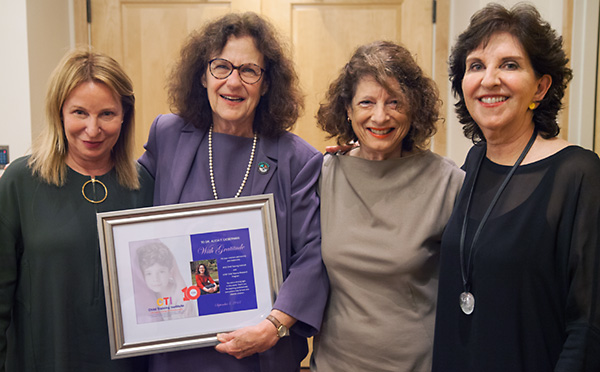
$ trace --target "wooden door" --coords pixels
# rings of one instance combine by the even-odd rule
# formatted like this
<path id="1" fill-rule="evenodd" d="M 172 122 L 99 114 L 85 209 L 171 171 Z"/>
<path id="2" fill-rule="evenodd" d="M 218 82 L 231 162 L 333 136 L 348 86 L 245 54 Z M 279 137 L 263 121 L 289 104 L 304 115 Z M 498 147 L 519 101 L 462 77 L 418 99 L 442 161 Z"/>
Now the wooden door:
<path id="1" fill-rule="evenodd" d="M 190 31 L 199 27 L 206 21 L 231 11 L 253 11 L 263 14 L 275 24 L 289 43 L 306 98 L 306 111 L 293 130 L 322 152 L 327 142 L 326 134 L 316 127 L 315 114 L 329 84 L 349 58 L 352 52 L 358 45 L 378 39 L 384 39 L 404 43 L 415 55 L 418 62 L 429 75 L 432 71 L 432 0 L 381 0 L 374 2 L 351 0 L 233 0 L 229 1 L 191 0 L 91 0 L 91 43 L 95 50 L 107 53 L 119 61 L 132 78 L 137 99 L 136 142 L 136 155 L 141 155 L 152 120 L 159 114 L 169 112 L 165 83 L 172 64 L 176 60 L 183 41 Z M 79 26 L 75 30 L 81 30 L 76 40 L 88 40 L 80 35 L 87 28 Z M 83 7 L 84 0 L 76 0 L 76 9 Z"/>
<path id="2" fill-rule="evenodd" d="M 360 0 L 262 0 L 262 13 L 271 19 L 291 42 L 293 54 L 303 90 L 306 96 L 306 112 L 296 125 L 294 131 L 322 151 L 327 143 L 326 134 L 317 128 L 315 115 L 329 85 L 349 59 L 353 52 L 359 45 L 380 39 L 403 43 L 415 56 L 419 64 L 427 73 L 431 75 L 433 33 L 432 20 L 432 1 L 422 0 L 381 0 L 376 2 Z"/>
<path id="3" fill-rule="evenodd" d="M 133 81 L 136 98 L 136 132 L 135 136 L 136 156 L 141 155 L 153 119 L 159 114 L 170 112 L 166 89 L 166 81 L 172 65 L 177 59 L 180 48 L 186 37 L 191 31 L 198 28 L 206 21 L 232 11 L 258 10 L 259 3 L 255 1 L 234 0 L 227 2 L 220 1 L 164 0 L 91 0 L 91 15 L 90 40 L 94 50 L 107 53 L 120 62 Z"/>

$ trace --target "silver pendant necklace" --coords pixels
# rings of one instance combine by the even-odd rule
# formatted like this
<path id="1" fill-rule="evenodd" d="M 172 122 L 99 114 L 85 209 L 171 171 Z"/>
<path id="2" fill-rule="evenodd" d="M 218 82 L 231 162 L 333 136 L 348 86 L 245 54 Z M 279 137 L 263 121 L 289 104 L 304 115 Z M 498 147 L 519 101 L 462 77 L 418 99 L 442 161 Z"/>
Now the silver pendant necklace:
<path id="1" fill-rule="evenodd" d="M 212 141 L 213 125 L 211 124 L 209 131 L 208 141 L 209 155 L 209 170 L 212 190 L 215 201 L 218 199 L 218 195 L 216 187 L 214 174 L 213 169 L 213 160 Z M 234 198 L 238 198 L 241 194 L 244 188 L 248 178 L 252 165 L 254 157 L 257 141 L 257 134 L 254 132 L 253 143 L 249 160 L 247 168 L 244 177 L 240 186 Z"/>
<path id="2" fill-rule="evenodd" d="M 482 153 L 477 166 L 467 202 L 462 228 L 460 240 L 460 258 L 461 272 L 464 290 L 459 297 L 459 305 L 464 314 L 469 315 L 474 311 L 475 303 L 474 295 L 470 292 L 471 280 L 471 260 L 477 247 L 476 244 L 484 225 L 497 201 L 513 175 L 534 143 L 537 136 L 537 129 L 534 129 L 532 136 L 526 146 L 500 186 L 482 218 L 477 228 L 469 249 L 467 260 L 465 263 L 464 251 L 468 220 L 468 215 L 478 174 L 485 156 L 485 152 Z"/>

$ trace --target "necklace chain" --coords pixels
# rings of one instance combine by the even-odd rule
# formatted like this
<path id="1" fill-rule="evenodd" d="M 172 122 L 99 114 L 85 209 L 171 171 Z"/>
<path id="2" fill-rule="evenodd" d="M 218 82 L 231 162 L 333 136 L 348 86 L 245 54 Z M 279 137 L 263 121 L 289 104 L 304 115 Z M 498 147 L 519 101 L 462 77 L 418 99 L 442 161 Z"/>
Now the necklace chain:
<path id="1" fill-rule="evenodd" d="M 208 141 L 209 155 L 209 168 L 210 178 L 212 190 L 215 200 L 219 199 L 218 198 L 213 168 L 213 158 L 212 141 L 213 125 L 211 124 L 209 131 Z M 253 142 L 249 160 L 247 168 L 244 177 L 240 186 L 234 198 L 238 198 L 241 194 L 244 188 L 248 178 L 253 162 L 257 141 L 257 135 L 258 134 L 254 133 Z"/>
<path id="2" fill-rule="evenodd" d="M 460 295 L 460 307 L 466 315 L 470 315 L 473 311 L 475 303 L 475 299 L 471 291 L 471 262 L 478 247 L 477 242 L 481 232 L 499 198 L 517 169 L 520 165 L 534 143 L 537 136 L 537 129 L 534 128 L 532 135 L 527 144 L 501 184 L 489 205 L 477 227 L 469 248 L 469 252 L 465 254 L 465 242 L 467 230 L 469 212 L 474 193 L 474 190 L 482 163 L 486 155 L 484 150 L 480 156 L 468 197 L 461 231 L 459 248 L 461 273 L 464 291 Z"/>

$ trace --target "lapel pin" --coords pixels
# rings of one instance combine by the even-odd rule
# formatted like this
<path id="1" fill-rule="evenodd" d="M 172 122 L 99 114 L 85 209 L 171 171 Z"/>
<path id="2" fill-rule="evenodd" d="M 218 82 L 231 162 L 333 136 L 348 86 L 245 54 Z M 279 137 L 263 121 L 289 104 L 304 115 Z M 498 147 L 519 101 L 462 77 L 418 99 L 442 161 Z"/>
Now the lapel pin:
<path id="1" fill-rule="evenodd" d="M 260 162 L 258 165 L 258 172 L 261 174 L 267 174 L 270 168 L 270 166 L 268 163 L 264 162 Z"/>

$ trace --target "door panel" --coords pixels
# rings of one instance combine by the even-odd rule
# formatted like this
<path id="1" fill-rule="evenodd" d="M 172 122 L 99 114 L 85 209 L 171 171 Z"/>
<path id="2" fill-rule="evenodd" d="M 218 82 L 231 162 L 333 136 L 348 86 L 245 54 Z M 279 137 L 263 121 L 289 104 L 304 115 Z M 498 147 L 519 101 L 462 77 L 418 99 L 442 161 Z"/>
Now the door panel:
<path id="1" fill-rule="evenodd" d="M 325 145 L 334 141 L 326 141 L 326 134 L 316 127 L 315 114 L 328 86 L 358 45 L 379 39 L 385 39 L 406 44 L 426 73 L 431 74 L 433 36 L 431 22 L 432 2 L 420 0 L 379 1 L 375 3 L 348 0 L 344 1 L 334 0 L 309 1 L 264 0 L 201 1 L 185 0 L 92 0 L 91 42 L 95 50 L 107 53 L 119 61 L 133 80 L 137 101 L 136 155 L 141 155 L 152 120 L 159 114 L 169 112 L 167 93 L 165 87 L 170 68 L 177 58 L 179 50 L 189 32 L 199 27 L 206 21 L 231 11 L 251 11 L 260 12 L 274 23 L 290 45 L 306 100 L 306 109 L 293 130 L 322 152 Z"/>
<path id="2" fill-rule="evenodd" d="M 273 21 L 290 41 L 302 88 L 306 96 L 306 112 L 297 122 L 294 131 L 322 152 L 327 144 L 334 144 L 333 140 L 326 140 L 327 134 L 316 127 L 315 115 L 329 85 L 349 59 L 352 53 L 359 45 L 381 39 L 403 43 L 416 56 L 417 60 L 427 73 L 431 72 L 432 29 L 431 24 L 431 2 L 419 0 L 391 1 L 382 1 L 370 4 L 363 1 L 299 1 L 263 0 L 263 14 Z"/>
<path id="3" fill-rule="evenodd" d="M 123 66 L 133 79 L 137 99 L 140 103 L 137 107 L 138 117 L 136 135 L 136 148 L 141 151 L 147 137 L 151 123 L 158 114 L 170 112 L 167 103 L 168 97 L 165 87 L 173 62 L 177 60 L 180 48 L 186 36 L 205 21 L 226 13 L 231 10 L 227 4 L 157 4 L 153 6 L 146 4 L 128 4 L 122 7 L 123 34 L 128 36 L 123 39 Z"/>
<path id="4" fill-rule="evenodd" d="M 135 136 L 136 156 L 143 154 L 143 145 L 146 141 L 151 123 L 157 115 L 170 112 L 166 88 L 166 82 L 172 66 L 178 57 L 181 46 L 190 32 L 198 28 L 205 22 L 234 10 L 255 10 L 258 3 L 251 1 L 234 1 L 228 2 L 200 1 L 92 0 L 91 42 L 95 50 L 107 53 L 119 61 L 132 79 L 136 96 L 136 132 Z"/>

